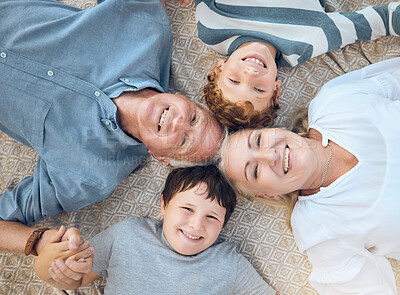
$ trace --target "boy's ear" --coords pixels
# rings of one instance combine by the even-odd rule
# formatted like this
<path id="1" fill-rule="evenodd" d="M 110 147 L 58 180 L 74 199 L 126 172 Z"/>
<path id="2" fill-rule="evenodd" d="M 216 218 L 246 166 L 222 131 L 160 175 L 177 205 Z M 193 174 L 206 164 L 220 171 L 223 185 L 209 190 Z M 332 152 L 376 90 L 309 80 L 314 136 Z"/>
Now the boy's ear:
<path id="1" fill-rule="evenodd" d="M 266 194 L 260 194 L 255 196 L 258 198 L 265 199 L 275 200 L 279 200 L 281 199 L 280 196 L 270 196 Z"/>
<path id="2" fill-rule="evenodd" d="M 163 193 L 161 196 L 161 203 L 160 216 L 164 216 L 165 212 L 165 206 L 163 197 Z"/>
<path id="3" fill-rule="evenodd" d="M 281 94 L 281 80 L 276 80 L 275 84 L 276 82 L 276 86 L 277 94 L 276 98 L 277 102 L 280 98 Z"/>
<path id="4" fill-rule="evenodd" d="M 149 149 L 149 153 L 157 160 L 163 165 L 165 166 L 169 166 L 170 162 L 168 158 L 163 156 L 160 156 L 155 154 L 150 150 Z"/>
<path id="5" fill-rule="evenodd" d="M 215 66 L 211 74 L 211 80 L 214 80 L 215 78 L 221 70 L 223 67 L 225 63 L 226 62 L 222 59 L 220 59 Z"/>

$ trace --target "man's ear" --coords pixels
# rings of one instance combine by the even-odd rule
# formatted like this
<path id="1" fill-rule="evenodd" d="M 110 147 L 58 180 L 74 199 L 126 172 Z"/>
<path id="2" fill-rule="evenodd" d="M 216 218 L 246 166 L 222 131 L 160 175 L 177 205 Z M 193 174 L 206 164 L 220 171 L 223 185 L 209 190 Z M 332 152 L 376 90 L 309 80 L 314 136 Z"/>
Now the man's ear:
<path id="1" fill-rule="evenodd" d="M 276 80 L 276 87 L 277 93 L 276 100 L 277 102 L 280 98 L 281 94 L 281 80 Z"/>
<path id="2" fill-rule="evenodd" d="M 152 151 L 149 150 L 149 153 L 157 160 L 163 165 L 165 166 L 169 166 L 170 162 L 168 158 L 167 157 L 155 155 Z"/>
<path id="3" fill-rule="evenodd" d="M 255 196 L 258 198 L 265 199 L 275 200 L 279 200 L 281 199 L 280 196 L 270 196 L 266 194 L 260 194 Z"/>
<path id="4" fill-rule="evenodd" d="M 161 203 L 160 216 L 164 216 L 165 212 L 165 206 L 163 197 L 163 193 L 161 196 L 161 201 L 160 201 Z"/>

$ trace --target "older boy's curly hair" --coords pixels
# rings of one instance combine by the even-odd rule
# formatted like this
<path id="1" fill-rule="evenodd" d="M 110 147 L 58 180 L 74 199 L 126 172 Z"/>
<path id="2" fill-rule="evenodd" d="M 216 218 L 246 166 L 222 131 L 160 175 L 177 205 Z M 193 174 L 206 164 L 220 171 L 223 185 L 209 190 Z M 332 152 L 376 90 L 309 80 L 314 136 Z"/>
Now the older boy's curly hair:
<path id="1" fill-rule="evenodd" d="M 279 109 L 277 89 L 275 90 L 271 98 L 271 105 L 263 110 L 261 111 L 255 111 L 253 105 L 248 101 L 241 103 L 234 103 L 227 99 L 217 85 L 218 75 L 213 72 L 207 76 L 208 83 L 203 87 L 203 98 L 211 111 L 215 114 L 216 118 L 224 125 L 233 130 L 237 130 L 241 128 L 257 128 L 271 126 L 277 115 L 277 110 Z"/>

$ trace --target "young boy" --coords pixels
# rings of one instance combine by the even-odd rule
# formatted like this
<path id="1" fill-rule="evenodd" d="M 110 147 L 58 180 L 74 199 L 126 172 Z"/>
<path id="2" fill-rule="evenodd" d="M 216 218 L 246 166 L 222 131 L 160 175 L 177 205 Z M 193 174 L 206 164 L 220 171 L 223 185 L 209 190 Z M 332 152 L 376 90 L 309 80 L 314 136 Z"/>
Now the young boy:
<path id="1" fill-rule="evenodd" d="M 209 165 L 175 169 L 168 175 L 162 195 L 160 215 L 164 217 L 163 222 L 141 217 L 132 218 L 114 225 L 92 238 L 90 242 L 95 251 L 92 271 L 70 284 L 57 283 L 47 272 L 53 260 L 49 256 L 57 256 L 55 249 L 59 243 L 47 244 L 35 262 L 35 270 L 40 278 L 60 288 L 71 289 L 88 284 L 101 276 L 108 276 L 105 294 L 258 294 L 275 294 L 274 290 L 260 277 L 248 261 L 241 255 L 237 253 L 233 244 L 221 241 L 216 241 L 223 226 L 227 223 L 236 204 L 236 197 L 234 192 L 215 166 Z M 55 273 L 51 267 L 50 272 L 57 279 Z"/>
<path id="2" fill-rule="evenodd" d="M 293 67 L 323 53 L 341 48 L 348 44 L 364 40 L 373 40 L 383 36 L 400 34 L 400 3 L 394 2 L 377 7 L 368 7 L 356 12 L 336 12 L 328 13 L 324 11 L 325 0 L 284 1 L 280 0 L 256 0 L 249 2 L 245 0 L 239 0 L 232 2 L 224 0 L 195 0 L 197 25 L 199 38 L 214 50 L 221 54 L 230 56 L 227 61 L 219 60 L 214 69 L 208 76 L 208 83 L 204 89 L 204 97 L 207 104 L 221 122 L 228 127 L 235 129 L 242 127 L 258 127 L 271 125 L 278 109 L 278 101 L 281 91 L 281 81 L 276 79 L 278 68 L 284 66 Z"/>

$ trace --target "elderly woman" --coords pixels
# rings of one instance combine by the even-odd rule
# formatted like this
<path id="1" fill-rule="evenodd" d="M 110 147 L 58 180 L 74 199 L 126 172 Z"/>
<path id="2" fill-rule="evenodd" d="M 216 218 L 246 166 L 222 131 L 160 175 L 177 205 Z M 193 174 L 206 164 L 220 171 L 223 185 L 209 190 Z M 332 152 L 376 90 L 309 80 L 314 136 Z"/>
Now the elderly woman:
<path id="1" fill-rule="evenodd" d="M 275 204 L 286 203 L 292 212 L 290 221 L 297 245 L 301 251 L 307 254 L 313 267 L 309 282 L 321 294 L 397 294 L 394 275 L 387 257 L 400 259 L 400 100 L 400 57 L 369 66 L 365 68 L 339 77 L 326 84 L 316 98 L 311 102 L 308 112 L 308 126 L 305 138 L 284 129 L 245 129 L 231 135 L 223 145 L 221 160 L 221 169 L 240 191 L 266 199 Z"/>

